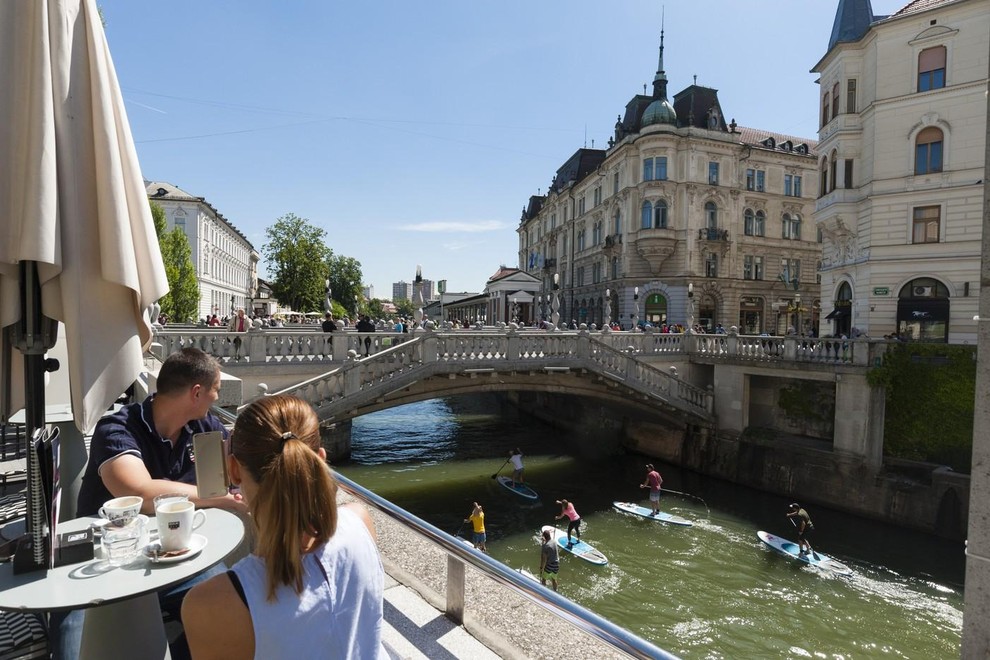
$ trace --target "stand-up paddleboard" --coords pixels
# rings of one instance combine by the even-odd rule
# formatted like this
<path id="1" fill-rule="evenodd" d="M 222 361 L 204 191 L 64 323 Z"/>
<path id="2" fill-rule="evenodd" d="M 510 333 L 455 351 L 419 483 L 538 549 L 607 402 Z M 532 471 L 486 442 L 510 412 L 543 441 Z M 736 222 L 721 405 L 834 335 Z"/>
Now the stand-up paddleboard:
<path id="1" fill-rule="evenodd" d="M 541 531 L 550 531 L 559 548 L 595 565 L 606 565 L 608 561 L 604 554 L 585 542 L 572 537 L 573 544 L 568 544 L 566 531 L 560 529 L 552 526 L 543 526 Z"/>
<path id="2" fill-rule="evenodd" d="M 620 511 L 645 518 L 674 525 L 690 527 L 694 524 L 685 518 L 664 512 L 660 512 L 654 515 L 651 509 L 628 502 L 617 502 L 613 502 L 613 507 Z"/>
<path id="3" fill-rule="evenodd" d="M 521 575 L 539 583 L 541 579 L 539 578 L 531 572 L 524 568 L 517 568 L 516 571 L 521 574 Z"/>
<path id="4" fill-rule="evenodd" d="M 516 483 L 513 485 L 511 478 L 504 476 L 498 476 L 496 480 L 503 487 L 519 496 L 532 500 L 537 500 L 539 497 L 537 492 L 524 483 Z"/>
<path id="5" fill-rule="evenodd" d="M 815 567 L 846 577 L 852 575 L 853 571 L 845 565 L 820 552 L 810 553 L 806 555 L 800 555 L 800 548 L 798 544 L 788 540 L 763 531 L 758 531 L 757 535 L 762 542 L 771 548 L 784 555 Z"/>

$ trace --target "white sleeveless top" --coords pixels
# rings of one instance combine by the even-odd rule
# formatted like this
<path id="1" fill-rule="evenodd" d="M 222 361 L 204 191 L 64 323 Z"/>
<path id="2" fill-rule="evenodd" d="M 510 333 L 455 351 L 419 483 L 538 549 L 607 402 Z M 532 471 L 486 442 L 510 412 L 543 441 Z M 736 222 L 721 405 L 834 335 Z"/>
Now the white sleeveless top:
<path id="1" fill-rule="evenodd" d="M 303 591 L 297 595 L 291 586 L 283 585 L 277 589 L 275 601 L 267 602 L 265 564 L 261 558 L 251 555 L 238 562 L 232 569 L 239 578 L 251 616 L 255 639 L 255 658 L 266 660 L 312 658 L 369 659 L 376 660 L 389 658 L 381 642 L 384 574 L 379 554 L 366 526 L 356 513 L 341 506 L 335 534 L 323 547 L 303 557 Z"/>

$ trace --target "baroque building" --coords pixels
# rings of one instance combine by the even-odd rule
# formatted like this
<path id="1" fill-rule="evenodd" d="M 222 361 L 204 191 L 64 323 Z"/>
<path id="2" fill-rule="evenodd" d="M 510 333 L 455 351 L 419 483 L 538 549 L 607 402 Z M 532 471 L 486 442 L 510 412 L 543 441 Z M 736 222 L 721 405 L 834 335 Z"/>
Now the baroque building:
<path id="1" fill-rule="evenodd" d="M 257 265 L 261 257 L 246 237 L 203 197 L 197 197 L 169 183 L 146 181 L 146 189 L 150 200 L 159 204 L 165 212 L 168 230 L 178 227 L 185 231 L 191 250 L 191 255 L 200 289 L 198 316 L 200 319 L 215 314 L 219 317 L 231 315 L 236 308 L 243 307 L 250 312 L 264 314 L 268 308 L 266 304 L 255 310 L 256 297 L 260 301 L 258 286 Z"/>
<path id="2" fill-rule="evenodd" d="M 817 157 L 815 141 L 738 126 L 734 120 L 727 122 L 715 89 L 693 83 L 668 101 L 661 30 L 659 61 L 651 95 L 637 94 L 627 103 L 606 149 L 580 148 L 558 169 L 546 195 L 531 196 L 518 228 L 520 269 L 541 279 L 537 295 L 549 300 L 557 286 L 561 324 L 618 322 L 624 330 L 638 323 L 696 325 L 707 331 L 734 326 L 746 334 L 818 331 L 819 310 L 817 270 L 822 252 L 812 218 Z"/>
<path id="3" fill-rule="evenodd" d="M 981 250 L 984 161 L 987 116 L 988 36 L 990 32 L 990 3 L 986 0 L 913 0 L 891 16 L 873 16 L 870 0 L 839 0 L 827 52 L 811 71 L 820 74 L 820 112 L 818 192 L 814 218 L 823 236 L 822 289 L 826 317 L 835 332 L 850 332 L 854 327 L 874 337 L 897 333 L 908 339 L 943 342 L 972 342 L 976 341 Z"/>

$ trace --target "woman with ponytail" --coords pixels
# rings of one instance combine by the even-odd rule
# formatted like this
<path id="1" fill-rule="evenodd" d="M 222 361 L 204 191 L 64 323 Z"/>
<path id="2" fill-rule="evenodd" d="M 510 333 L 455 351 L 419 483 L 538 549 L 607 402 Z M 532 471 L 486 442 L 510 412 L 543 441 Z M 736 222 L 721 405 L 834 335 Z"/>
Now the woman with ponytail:
<path id="1" fill-rule="evenodd" d="M 291 396 L 276 395 L 253 402 L 239 415 L 231 435 L 228 466 L 232 484 L 239 485 L 255 526 L 256 549 L 230 570 L 193 588 L 183 601 L 182 618 L 193 659 L 300 658 L 388 658 L 381 642 L 384 575 L 369 514 L 359 505 L 336 506 L 337 488 L 321 445 L 318 418 L 309 403 Z"/>

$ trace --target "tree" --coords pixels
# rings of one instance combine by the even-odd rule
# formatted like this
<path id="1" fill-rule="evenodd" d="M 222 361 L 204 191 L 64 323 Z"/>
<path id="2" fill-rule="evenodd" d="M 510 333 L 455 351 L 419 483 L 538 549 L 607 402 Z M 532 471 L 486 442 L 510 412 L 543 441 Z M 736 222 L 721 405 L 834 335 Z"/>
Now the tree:
<path id="1" fill-rule="evenodd" d="M 394 301 L 398 314 L 404 318 L 411 319 L 415 317 L 415 305 L 411 300 L 403 298 L 399 300 Z"/>
<path id="2" fill-rule="evenodd" d="M 268 241 L 262 248 L 274 296 L 283 304 L 298 312 L 322 311 L 325 294 L 325 282 L 328 264 L 333 253 L 325 243 L 326 231 L 289 212 L 265 230 Z"/>
<path id="3" fill-rule="evenodd" d="M 199 285 L 191 255 L 191 248 L 184 231 L 177 227 L 167 232 L 167 222 L 163 208 L 155 202 L 149 202 L 169 287 L 169 292 L 160 299 L 161 311 L 170 321 L 183 323 L 193 321 L 198 314 L 199 298 Z"/>
<path id="4" fill-rule="evenodd" d="M 351 257 L 332 254 L 327 261 L 327 270 L 333 299 L 340 302 L 345 309 L 352 310 L 355 315 L 359 313 L 359 302 L 362 298 L 362 274 L 360 262 Z"/>

